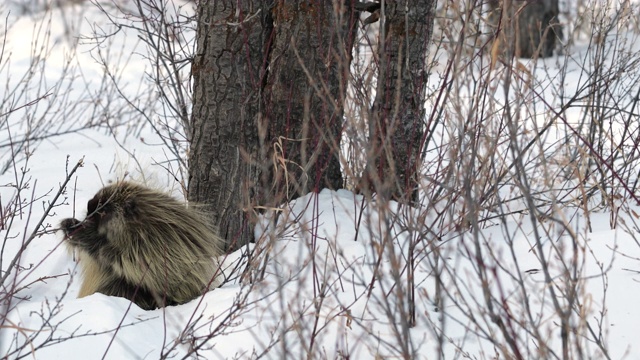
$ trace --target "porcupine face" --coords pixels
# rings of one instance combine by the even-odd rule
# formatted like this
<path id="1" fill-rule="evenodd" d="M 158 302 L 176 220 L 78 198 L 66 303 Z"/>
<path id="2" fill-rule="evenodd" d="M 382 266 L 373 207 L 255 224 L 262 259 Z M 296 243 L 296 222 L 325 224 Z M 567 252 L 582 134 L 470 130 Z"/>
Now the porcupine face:
<path id="1" fill-rule="evenodd" d="M 176 304 L 170 299 L 166 299 L 156 291 L 151 291 L 140 283 L 133 282 L 123 273 L 122 258 L 131 251 L 132 247 L 127 246 L 128 241 L 123 244 L 122 239 L 134 240 L 133 234 L 127 233 L 135 229 L 132 226 L 138 217 L 136 206 L 138 202 L 137 196 L 142 188 L 126 183 L 120 183 L 102 188 L 87 204 L 87 215 L 83 221 L 73 218 L 62 219 L 61 227 L 64 232 L 67 243 L 72 249 L 79 251 L 80 263 L 83 275 L 83 282 L 80 288 L 79 297 L 87 296 L 97 292 L 112 296 L 123 297 L 133 301 L 142 308 L 149 310 L 162 306 Z"/>
<path id="2" fill-rule="evenodd" d="M 61 226 L 69 245 L 84 250 L 90 254 L 95 254 L 99 249 L 103 245 L 107 242 L 106 233 L 100 234 L 99 229 L 101 223 L 108 219 L 103 219 L 106 215 L 108 210 L 107 206 L 100 201 L 99 194 L 87 202 L 87 216 L 83 221 L 73 218 L 62 219 Z"/>
<path id="3" fill-rule="evenodd" d="M 126 213 L 132 208 L 129 205 L 125 206 L 117 201 L 118 194 L 113 190 L 117 189 L 113 186 L 104 188 L 95 195 L 87 204 L 87 217 L 82 221 L 72 218 L 62 219 L 61 226 L 69 245 L 77 249 L 83 250 L 92 256 L 97 258 L 100 249 L 108 245 L 109 241 L 108 237 L 109 233 L 107 230 L 116 217 L 121 216 L 134 215 Z"/>

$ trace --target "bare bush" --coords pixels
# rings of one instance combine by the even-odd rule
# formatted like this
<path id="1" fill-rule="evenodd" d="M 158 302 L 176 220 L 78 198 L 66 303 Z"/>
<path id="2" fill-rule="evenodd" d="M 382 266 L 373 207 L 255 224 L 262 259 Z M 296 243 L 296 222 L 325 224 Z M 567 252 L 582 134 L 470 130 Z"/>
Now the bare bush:
<path id="1" fill-rule="evenodd" d="M 75 133 L 77 137 L 91 129 L 114 129 L 121 125 L 122 107 L 118 108 L 113 96 L 116 92 L 109 88 L 106 79 L 87 64 L 85 56 L 79 51 L 77 38 L 83 19 L 83 9 L 70 4 L 30 2 L 20 4 L 29 7 L 21 16 L 15 17 L 17 2 L 2 4 L 2 16 L 5 20 L 0 49 L 0 77 L 3 81 L 0 92 L 0 201 L 0 281 L 0 329 L 16 331 L 10 336 L 3 332 L 3 356 L 18 358 L 30 356 L 34 351 L 90 334 L 104 333 L 97 331 L 58 334 L 56 330 L 74 316 L 63 311 L 62 302 L 66 298 L 71 273 L 50 272 L 57 267 L 50 265 L 61 252 L 60 243 L 55 234 L 57 229 L 57 211 L 68 205 L 75 195 L 69 192 L 78 168 L 83 166 L 82 154 L 67 155 L 66 159 L 47 159 L 38 153 L 43 141 L 65 147 L 65 137 Z M 32 302 L 43 304 L 29 316 L 41 319 L 41 325 L 34 328 L 25 328 L 16 321 L 19 307 Z M 47 296 L 46 285 L 61 282 L 67 283 L 62 293 Z M 57 186 L 52 186 L 54 175 L 46 173 L 57 167 L 61 170 Z M 42 249 L 42 258 L 34 259 L 29 255 L 37 248 Z"/>
<path id="2" fill-rule="evenodd" d="M 111 23 L 105 27 L 98 24 L 82 40 L 87 44 L 95 44 L 93 51 L 96 61 L 105 67 L 109 84 L 115 88 L 121 98 L 126 101 L 128 109 L 133 112 L 128 134 L 138 135 L 141 127 L 149 125 L 162 141 L 159 145 L 167 152 L 165 160 L 158 162 L 164 167 L 186 188 L 186 158 L 191 116 L 191 62 L 193 58 L 195 29 L 194 4 L 189 2 L 175 2 L 164 0 L 137 0 L 124 3 L 109 1 L 93 1 Z M 144 72 L 140 80 L 143 85 L 140 92 L 126 92 L 118 74 L 121 70 L 122 63 L 114 60 L 114 55 L 107 51 L 114 42 L 122 41 L 129 33 L 138 34 L 141 42 L 140 60 L 145 64 Z M 147 89 L 154 89 L 151 94 Z"/>

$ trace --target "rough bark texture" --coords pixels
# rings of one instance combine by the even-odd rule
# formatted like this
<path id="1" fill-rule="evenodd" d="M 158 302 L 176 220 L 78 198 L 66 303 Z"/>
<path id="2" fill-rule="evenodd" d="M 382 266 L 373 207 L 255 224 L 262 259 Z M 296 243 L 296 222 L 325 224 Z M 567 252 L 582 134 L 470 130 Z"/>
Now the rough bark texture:
<path id="1" fill-rule="evenodd" d="M 558 21 L 559 9 L 558 0 L 493 0 L 489 3 L 492 12 L 489 18 L 491 24 L 497 31 L 498 38 L 503 51 L 509 58 L 513 56 L 527 58 L 552 56 L 558 38 L 562 38 L 562 29 Z"/>
<path id="2" fill-rule="evenodd" d="M 408 202 L 417 200 L 418 178 L 420 162 L 420 150 L 423 128 L 425 94 L 428 75 L 427 63 L 428 47 L 432 32 L 435 11 L 435 0 L 422 0 L 418 1 L 386 1 L 380 10 L 380 39 L 378 45 L 379 64 L 377 89 L 370 126 L 370 137 L 372 142 L 365 179 L 365 187 L 385 198 Z"/>
<path id="3" fill-rule="evenodd" d="M 193 63 L 194 92 L 189 161 L 189 199 L 207 206 L 220 230 L 220 235 L 227 240 L 228 250 L 253 240 L 254 215 L 262 208 L 276 206 L 287 200 L 326 187 L 337 189 L 342 186 L 339 158 L 339 149 L 343 107 L 355 26 L 353 7 L 342 4 L 352 2 L 261 0 L 219 0 L 198 2 L 197 53 Z"/>
<path id="4" fill-rule="evenodd" d="M 274 30 L 273 42 L 269 56 L 270 69 L 265 90 L 265 102 L 266 116 L 270 120 L 268 132 L 274 166 L 271 170 L 272 183 L 277 185 L 272 194 L 284 201 L 304 194 L 324 188 L 338 189 L 343 186 L 339 157 L 339 148 L 343 118 L 343 107 L 351 56 L 351 49 L 356 28 L 353 7 L 348 5 L 349 1 L 295 1 L 277 0 L 272 11 Z"/>
<path id="5" fill-rule="evenodd" d="M 269 33 L 269 25 L 265 18 L 265 1 L 257 0 L 200 1 L 198 8 L 197 53 L 192 66 L 194 82 L 194 93 L 189 160 L 189 200 L 205 205 L 212 215 L 222 237 L 227 240 L 227 248 L 233 248 L 254 238 L 250 218 L 250 210 L 260 196 L 259 185 L 261 163 L 258 158 L 259 137 L 257 123 L 261 105 L 261 89 L 265 66 L 263 45 Z"/>

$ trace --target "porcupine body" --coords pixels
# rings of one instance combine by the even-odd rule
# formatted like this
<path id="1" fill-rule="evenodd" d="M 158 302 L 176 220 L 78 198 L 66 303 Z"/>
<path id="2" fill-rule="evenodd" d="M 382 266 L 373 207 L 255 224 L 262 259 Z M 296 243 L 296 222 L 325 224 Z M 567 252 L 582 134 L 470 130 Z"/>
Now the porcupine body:
<path id="1" fill-rule="evenodd" d="M 167 194 L 130 182 L 119 182 L 102 188 L 87 204 L 87 217 L 81 221 L 74 218 L 64 219 L 61 223 L 67 244 L 78 255 L 83 278 L 79 297 L 87 296 L 96 292 L 129 299 L 145 310 L 188 302 L 219 283 L 213 278 L 219 274 L 217 257 L 222 255 L 223 242 L 203 214 L 186 206 Z"/>

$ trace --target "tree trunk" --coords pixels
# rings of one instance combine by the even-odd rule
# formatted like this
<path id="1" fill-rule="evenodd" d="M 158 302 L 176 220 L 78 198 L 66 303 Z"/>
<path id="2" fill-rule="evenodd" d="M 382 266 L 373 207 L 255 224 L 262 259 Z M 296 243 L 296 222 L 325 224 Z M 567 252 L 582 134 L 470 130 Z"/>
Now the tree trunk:
<path id="1" fill-rule="evenodd" d="M 491 11 L 489 19 L 490 23 L 497 31 L 497 37 L 504 54 L 510 58 L 514 56 L 523 58 L 546 57 L 552 56 L 557 40 L 562 38 L 562 28 L 558 21 L 559 9 L 558 0 L 493 0 L 489 3 Z"/>
<path id="2" fill-rule="evenodd" d="M 260 180 L 259 137 L 257 123 L 261 107 L 261 84 L 265 72 L 264 45 L 270 31 L 263 0 L 219 1 L 200 1 L 198 7 L 197 52 L 192 65 L 194 84 L 193 105 L 189 160 L 189 200 L 204 205 L 219 228 L 220 235 L 227 240 L 227 248 L 232 249 L 253 239 L 253 229 L 251 225 L 250 212 L 256 202 L 260 200 Z"/>
<path id="3" fill-rule="evenodd" d="M 405 202 L 417 201 L 419 181 L 421 143 L 424 131 L 424 105 L 428 73 L 427 64 L 428 46 L 432 33 L 435 10 L 435 0 L 422 0 L 414 2 L 396 1 L 385 1 L 380 9 L 380 39 L 378 43 L 378 68 L 377 89 L 369 128 L 371 144 L 365 176 L 366 187 L 386 199 L 394 199 Z"/>
<path id="4" fill-rule="evenodd" d="M 189 159 L 189 200 L 206 205 L 230 250 L 253 239 L 253 226 L 258 209 L 273 207 L 293 198 L 326 187 L 337 189 L 342 186 L 339 157 L 342 111 L 346 90 L 355 26 L 354 7 L 331 1 L 302 1 L 219 0 L 198 2 L 197 53 L 192 66 L 194 90 Z"/>
<path id="5" fill-rule="evenodd" d="M 265 90 L 265 101 L 266 117 L 270 120 L 268 131 L 274 166 L 271 170 L 271 183 L 276 184 L 271 193 L 276 204 L 323 188 L 340 189 L 343 185 L 339 158 L 343 116 L 343 110 L 356 25 L 353 7 L 342 1 L 299 1 L 277 0 L 273 9 L 274 33 L 269 60 L 270 69 Z"/>

